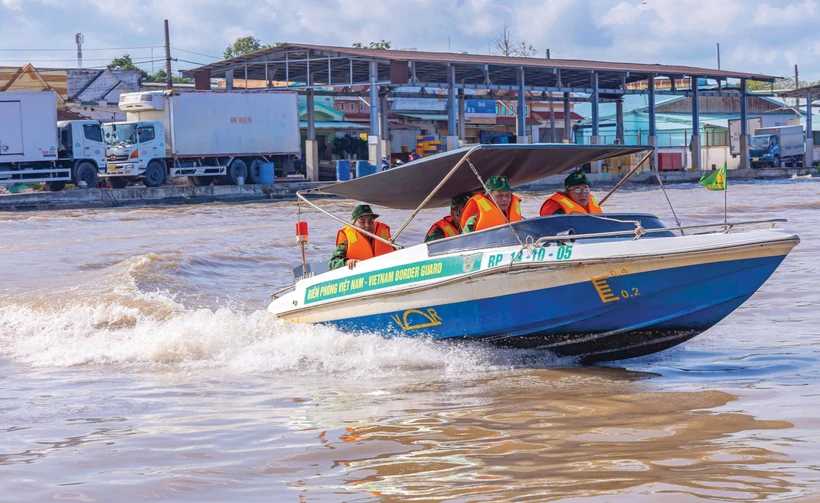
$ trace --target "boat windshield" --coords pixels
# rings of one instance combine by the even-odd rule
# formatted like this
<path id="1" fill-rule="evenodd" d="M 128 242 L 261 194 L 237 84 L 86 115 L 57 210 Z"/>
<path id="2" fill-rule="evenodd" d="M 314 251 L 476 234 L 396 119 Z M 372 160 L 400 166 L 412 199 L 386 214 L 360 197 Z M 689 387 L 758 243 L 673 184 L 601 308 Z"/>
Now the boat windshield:
<path id="1" fill-rule="evenodd" d="M 106 144 L 111 145 L 129 145 L 136 144 L 137 140 L 136 128 L 136 124 L 107 124 L 102 126 L 102 129 Z"/>
<path id="2" fill-rule="evenodd" d="M 756 147 L 765 148 L 769 146 L 769 136 L 753 136 L 751 140 L 751 146 Z"/>

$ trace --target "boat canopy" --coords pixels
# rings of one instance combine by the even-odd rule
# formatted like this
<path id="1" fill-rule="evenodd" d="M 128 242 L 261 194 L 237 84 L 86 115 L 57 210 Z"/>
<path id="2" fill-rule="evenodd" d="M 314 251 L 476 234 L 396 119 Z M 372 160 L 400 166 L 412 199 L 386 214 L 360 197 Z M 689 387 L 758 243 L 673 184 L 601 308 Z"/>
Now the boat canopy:
<path id="1" fill-rule="evenodd" d="M 473 165 L 484 182 L 492 175 L 504 175 L 508 177 L 510 186 L 514 188 L 527 184 L 550 175 L 558 174 L 588 163 L 612 157 L 631 154 L 653 148 L 648 146 L 591 145 L 561 144 L 533 144 L 527 145 L 500 144 L 466 147 L 414 161 L 386 171 L 309 191 L 309 193 L 324 193 L 395 209 L 416 209 L 470 150 L 468 162 L 463 163 L 426 205 L 426 207 L 441 207 L 448 206 L 452 198 L 464 192 L 480 190 L 482 186 L 469 164 Z"/>

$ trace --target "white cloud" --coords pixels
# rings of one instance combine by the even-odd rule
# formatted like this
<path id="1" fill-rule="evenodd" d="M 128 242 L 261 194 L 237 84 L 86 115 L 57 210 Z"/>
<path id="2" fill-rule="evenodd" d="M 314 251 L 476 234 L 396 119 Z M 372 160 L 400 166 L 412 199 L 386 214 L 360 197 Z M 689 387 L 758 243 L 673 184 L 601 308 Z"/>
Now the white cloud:
<path id="1" fill-rule="evenodd" d="M 801 2 L 793 2 L 780 8 L 765 4 L 758 6 L 752 24 L 756 26 L 770 26 L 782 29 L 801 23 L 816 19 L 818 12 L 818 4 L 816 0 L 805 0 Z"/>

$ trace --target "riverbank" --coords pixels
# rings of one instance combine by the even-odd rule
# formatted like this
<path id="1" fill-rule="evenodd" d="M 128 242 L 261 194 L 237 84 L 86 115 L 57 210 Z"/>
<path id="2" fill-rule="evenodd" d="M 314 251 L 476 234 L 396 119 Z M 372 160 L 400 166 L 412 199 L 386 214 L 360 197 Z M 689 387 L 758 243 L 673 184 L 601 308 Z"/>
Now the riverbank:
<path id="1" fill-rule="evenodd" d="M 7 194 L 0 196 L 0 211 L 18 211 L 160 205 L 198 204 L 212 202 L 245 202 L 269 200 L 295 200 L 296 192 L 329 185 L 334 182 L 283 182 L 270 185 L 216 186 L 203 186 L 172 185 L 150 188 L 139 185 L 122 189 L 102 189 L 98 188 L 66 190 L 59 192 L 26 192 L 18 194 Z M 805 168 L 770 168 L 764 169 L 729 170 L 728 175 L 730 182 L 789 178 L 795 175 L 802 175 L 815 171 Z M 697 183 L 704 172 L 699 171 L 660 172 L 663 184 Z M 612 187 L 620 181 L 627 173 L 620 172 L 587 174 L 596 190 Z M 564 175 L 554 175 L 519 188 L 518 191 L 555 189 L 562 187 Z M 634 174 L 628 181 L 626 185 L 657 184 L 656 176 L 652 172 L 645 171 Z"/>

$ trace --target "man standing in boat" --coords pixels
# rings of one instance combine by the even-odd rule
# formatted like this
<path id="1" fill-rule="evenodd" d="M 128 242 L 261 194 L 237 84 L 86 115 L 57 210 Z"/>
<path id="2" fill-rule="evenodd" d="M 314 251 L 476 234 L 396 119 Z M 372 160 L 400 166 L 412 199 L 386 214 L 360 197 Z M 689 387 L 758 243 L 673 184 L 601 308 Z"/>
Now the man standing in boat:
<path id="1" fill-rule="evenodd" d="M 346 226 L 337 233 L 336 248 L 329 262 L 329 269 L 332 270 L 346 266 L 350 269 L 354 268 L 357 262 L 395 251 L 393 247 L 383 242 L 367 236 L 358 230 L 362 230 L 381 237 L 387 241 L 390 237 L 390 228 L 382 222 L 375 222 L 379 215 L 374 213 L 369 205 L 359 205 L 353 211 L 351 217 L 352 226 Z"/>
<path id="2" fill-rule="evenodd" d="M 424 241 L 429 242 L 454 236 L 461 233 L 460 220 L 463 208 L 470 198 L 470 193 L 463 193 L 451 199 L 450 212 L 450 216 L 445 217 L 433 224 L 426 236 Z"/>
<path id="3" fill-rule="evenodd" d="M 594 197 L 590 192 L 590 183 L 582 170 L 577 169 L 564 179 L 564 183 L 565 189 L 556 193 L 547 199 L 543 204 L 540 210 L 540 215 L 544 216 L 562 214 L 599 214 L 603 212 Z"/>
<path id="4" fill-rule="evenodd" d="M 461 217 L 461 224 L 462 234 L 503 225 L 508 222 L 513 222 L 522 220 L 520 204 L 522 200 L 513 194 L 506 176 L 492 176 L 486 181 L 487 194 L 477 194 L 471 197 L 464 207 Z"/>

